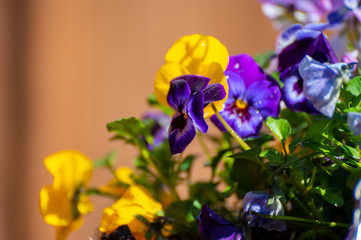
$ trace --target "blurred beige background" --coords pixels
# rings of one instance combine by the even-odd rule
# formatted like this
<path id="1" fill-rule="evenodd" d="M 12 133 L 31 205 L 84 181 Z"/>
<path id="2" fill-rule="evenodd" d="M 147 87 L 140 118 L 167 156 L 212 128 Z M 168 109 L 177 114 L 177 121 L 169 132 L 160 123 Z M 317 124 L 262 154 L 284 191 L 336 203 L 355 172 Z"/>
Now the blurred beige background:
<path id="1" fill-rule="evenodd" d="M 163 64 L 165 54 L 172 44 L 181 36 L 196 33 L 214 36 L 226 45 L 231 54 L 247 53 L 254 54 L 273 48 L 276 34 L 273 30 L 269 21 L 262 15 L 260 5 L 256 0 L 147 0 L 65 0 L 59 1 L 37 0 L 9 1 L 0 1 L 0 107 L 1 111 L 0 138 L 0 194 L 0 239 L 23 240 L 54 239 L 54 229 L 44 222 L 38 210 L 38 196 L 42 185 L 52 184 L 52 178 L 43 165 L 43 158 L 50 154 L 63 149 L 78 149 L 94 160 L 116 148 L 119 153 L 118 165 L 130 166 L 135 153 L 132 148 L 124 146 L 119 142 L 110 142 L 105 126 L 107 122 L 123 117 L 135 116 L 140 117 L 146 108 L 146 97 L 153 91 L 153 80 L 159 67 Z M 85 222 L 81 229 L 71 234 L 69 239 L 86 239 L 90 236 L 95 238 L 102 210 L 110 201 L 92 197 L 97 210 L 85 217 Z M 100 171 L 94 174 L 93 186 L 104 184 L 109 177 L 108 172 Z"/>

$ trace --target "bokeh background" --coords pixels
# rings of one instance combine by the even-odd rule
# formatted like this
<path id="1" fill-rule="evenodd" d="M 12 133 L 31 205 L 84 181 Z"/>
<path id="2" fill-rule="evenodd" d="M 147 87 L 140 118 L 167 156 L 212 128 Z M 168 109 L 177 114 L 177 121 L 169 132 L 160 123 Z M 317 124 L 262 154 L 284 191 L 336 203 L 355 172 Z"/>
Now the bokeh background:
<path id="1" fill-rule="evenodd" d="M 120 118 L 133 116 L 140 117 L 147 108 L 146 99 L 153 89 L 153 81 L 157 71 L 163 63 L 165 53 L 180 36 L 196 33 L 215 36 L 226 46 L 231 54 L 247 53 L 253 55 L 273 48 L 276 34 L 270 23 L 262 14 L 260 3 L 256 0 L 147 0 L 57 0 L 53 1 L 39 0 L 5 1 L 0 1 L 0 107 L 1 111 L 0 138 L 0 239 L 24 240 L 54 239 L 54 229 L 43 221 L 38 209 L 39 192 L 42 186 L 52 184 L 52 178 L 43 165 L 43 159 L 48 155 L 57 151 L 67 149 L 76 149 L 83 152 L 92 159 L 96 159 L 115 149 L 119 152 L 117 165 L 130 166 L 135 153 L 133 149 L 118 142 L 110 142 L 105 126 L 107 122 Z M 88 239 L 96 236 L 102 210 L 111 201 L 91 197 L 96 208 L 94 212 L 86 216 L 84 224 L 80 230 L 70 234 L 69 239 Z M 104 169 L 94 173 L 93 186 L 104 184 L 110 176 Z"/>

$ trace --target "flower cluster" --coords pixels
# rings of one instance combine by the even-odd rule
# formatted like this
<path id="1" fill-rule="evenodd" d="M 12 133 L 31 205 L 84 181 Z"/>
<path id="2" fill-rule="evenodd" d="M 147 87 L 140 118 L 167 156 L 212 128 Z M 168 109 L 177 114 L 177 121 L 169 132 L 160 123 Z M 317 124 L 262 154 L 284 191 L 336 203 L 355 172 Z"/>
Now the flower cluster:
<path id="1" fill-rule="evenodd" d="M 83 217 L 93 209 L 88 196 L 97 194 L 114 200 L 104 211 L 98 226 L 102 240 L 119 239 L 200 239 L 204 240 L 283 239 L 360 239 L 360 222 L 361 122 L 361 78 L 358 58 L 361 50 L 360 2 L 356 0 L 261 0 L 264 12 L 282 29 L 272 52 L 253 56 L 238 53 L 230 55 L 226 47 L 215 37 L 196 34 L 182 37 L 174 43 L 165 56 L 165 63 L 155 76 L 154 95 L 149 96 L 149 104 L 159 110 L 146 113 L 142 118 L 123 118 L 106 124 L 108 131 L 114 134 L 112 140 L 119 140 L 136 148 L 138 153 L 134 160 L 134 170 L 124 167 L 115 167 L 115 155 L 111 154 L 93 163 L 78 151 L 64 151 L 48 156 L 43 163 L 54 177 L 53 185 L 45 186 L 40 193 L 40 210 L 45 222 L 56 227 L 56 239 L 65 239 L 68 233 L 80 227 Z M 113 177 L 94 187 L 88 187 L 93 168 L 107 168 Z M 194 162 L 203 160 L 210 174 L 199 181 L 193 180 L 193 175 L 201 173 L 194 168 Z M 196 135 L 205 157 L 200 157 L 188 150 Z M 209 134 L 207 129 L 215 126 L 215 133 Z M 187 194 L 180 194 L 179 189 L 186 189 Z M 331 38 L 325 34 L 334 31 Z"/>

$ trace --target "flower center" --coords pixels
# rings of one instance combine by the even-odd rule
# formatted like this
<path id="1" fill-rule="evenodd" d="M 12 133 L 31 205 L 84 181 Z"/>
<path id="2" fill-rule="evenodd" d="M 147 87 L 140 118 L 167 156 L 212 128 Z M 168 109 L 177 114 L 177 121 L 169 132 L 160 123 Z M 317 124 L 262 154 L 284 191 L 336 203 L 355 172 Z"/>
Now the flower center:
<path id="1" fill-rule="evenodd" d="M 241 110 L 243 110 L 247 108 L 247 103 L 246 103 L 242 100 L 238 100 L 238 98 L 235 102 L 236 107 Z"/>

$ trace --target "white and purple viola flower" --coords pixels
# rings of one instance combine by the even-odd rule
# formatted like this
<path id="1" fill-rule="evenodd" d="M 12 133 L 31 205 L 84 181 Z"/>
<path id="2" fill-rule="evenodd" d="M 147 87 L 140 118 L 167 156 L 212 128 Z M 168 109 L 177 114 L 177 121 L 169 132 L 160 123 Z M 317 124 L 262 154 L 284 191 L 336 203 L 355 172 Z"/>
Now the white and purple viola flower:
<path id="1" fill-rule="evenodd" d="M 303 87 L 303 79 L 299 72 L 299 65 L 303 58 L 307 55 L 322 63 L 328 62 L 331 63 L 336 63 L 338 60 L 326 36 L 321 32 L 316 30 L 315 25 L 303 28 L 299 25 L 295 25 L 286 30 L 280 37 L 281 41 L 279 44 L 281 50 L 278 56 L 278 69 L 280 73 L 280 80 L 285 83 L 281 93 L 286 106 L 293 111 L 301 111 L 314 114 L 319 112 L 313 105 L 311 101 L 304 96 Z"/>
<path id="2" fill-rule="evenodd" d="M 251 56 L 244 54 L 239 55 L 230 56 L 228 66 L 225 72 L 229 87 L 229 91 L 228 98 L 220 112 L 221 115 L 239 136 L 243 138 L 257 135 L 259 132 L 263 121 L 269 116 L 276 117 L 279 112 L 279 104 L 281 97 L 281 92 L 279 86 L 271 77 L 267 76 Z M 211 119 L 214 124 L 220 129 L 225 132 L 226 130 L 216 116 L 212 116 Z"/>
<path id="3" fill-rule="evenodd" d="M 171 153 L 174 154 L 183 152 L 194 138 L 197 130 L 206 133 L 209 128 L 204 119 L 203 110 L 210 102 L 222 100 L 226 95 L 224 88 L 221 84 L 212 84 L 208 85 L 210 79 L 206 77 L 194 75 L 184 75 L 171 80 L 170 87 L 167 97 L 168 104 L 172 109 L 176 111 L 172 118 L 168 132 L 168 137 Z"/>
<path id="4" fill-rule="evenodd" d="M 207 206 L 203 204 L 199 217 L 199 222 L 200 240 L 220 240 L 218 239 L 226 240 L 242 240 L 244 233 L 233 225 L 232 223 L 224 219 L 218 215 L 211 209 Z"/>
<path id="5" fill-rule="evenodd" d="M 286 230 L 286 225 L 285 221 L 281 220 L 263 218 L 252 214 L 252 211 L 255 212 L 267 215 L 276 216 L 284 216 L 284 209 L 279 199 L 275 195 L 271 194 L 266 191 L 260 191 L 258 192 L 248 192 L 244 197 L 242 205 L 244 213 L 242 215 L 242 220 L 246 222 L 249 227 L 254 227 L 258 224 L 259 227 L 262 227 L 270 231 L 282 231 Z"/>
<path id="6" fill-rule="evenodd" d="M 348 82 L 354 64 L 339 63 L 331 64 L 327 62 L 321 63 L 318 61 L 307 55 L 301 62 L 299 66 L 299 73 L 303 80 L 303 93 L 305 97 L 309 100 L 317 111 L 326 116 L 331 118 L 333 115 L 336 107 L 336 103 L 338 102 L 342 84 L 344 82 Z"/>

